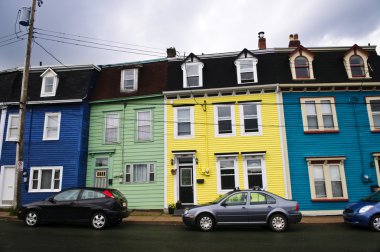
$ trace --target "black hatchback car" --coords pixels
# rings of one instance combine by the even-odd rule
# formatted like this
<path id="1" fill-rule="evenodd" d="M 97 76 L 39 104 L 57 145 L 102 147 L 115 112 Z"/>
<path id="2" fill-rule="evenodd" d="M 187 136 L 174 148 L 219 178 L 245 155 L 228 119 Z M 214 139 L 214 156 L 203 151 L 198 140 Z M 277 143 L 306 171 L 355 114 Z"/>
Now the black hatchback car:
<path id="1" fill-rule="evenodd" d="M 21 208 L 18 212 L 18 218 L 24 221 L 27 226 L 32 227 L 36 226 L 41 223 L 53 222 L 56 223 L 86 223 L 91 224 L 94 229 L 102 229 L 108 225 L 117 224 L 121 223 L 123 218 L 128 217 L 128 202 L 124 195 L 116 189 L 102 188 L 70 188 L 44 200 L 24 205 Z"/>

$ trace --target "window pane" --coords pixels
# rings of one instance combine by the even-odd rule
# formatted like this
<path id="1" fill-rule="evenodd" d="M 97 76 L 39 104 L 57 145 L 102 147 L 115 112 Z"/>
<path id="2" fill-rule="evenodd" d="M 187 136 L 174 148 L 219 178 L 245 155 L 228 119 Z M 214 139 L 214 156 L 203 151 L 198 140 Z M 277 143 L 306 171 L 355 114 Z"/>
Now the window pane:
<path id="1" fill-rule="evenodd" d="M 331 101 L 327 100 L 322 100 L 321 103 L 322 113 L 325 114 L 332 114 L 331 103 Z"/>
<path id="2" fill-rule="evenodd" d="M 199 76 L 199 66 L 197 65 L 186 65 L 186 73 L 188 77 L 193 76 Z"/>
<path id="3" fill-rule="evenodd" d="M 307 116 L 308 129 L 310 130 L 313 129 L 318 129 L 318 125 L 317 116 Z"/>
<path id="4" fill-rule="evenodd" d="M 231 120 L 222 120 L 224 121 L 219 121 L 219 134 L 227 134 L 232 133 L 232 124 Z"/>
<path id="5" fill-rule="evenodd" d="M 227 106 L 223 106 L 225 107 L 220 107 L 216 108 L 218 109 L 218 118 L 223 118 L 223 117 L 227 118 L 231 118 L 231 107 Z"/>
<path id="6" fill-rule="evenodd" d="M 317 181 L 313 182 L 315 183 L 315 188 L 316 198 L 323 198 L 327 197 L 326 192 L 325 186 L 325 182 L 323 181 Z"/>
<path id="7" fill-rule="evenodd" d="M 375 115 L 373 116 L 374 126 L 376 128 L 380 128 L 380 115 Z"/>
<path id="8" fill-rule="evenodd" d="M 247 193 L 238 193 L 229 197 L 225 202 L 226 204 L 231 205 L 245 205 L 247 200 Z"/>
<path id="9" fill-rule="evenodd" d="M 334 128 L 333 116 L 331 115 L 323 115 L 323 120 L 324 128 Z"/>
<path id="10" fill-rule="evenodd" d="M 380 100 L 372 100 L 370 101 L 371 111 L 374 112 L 380 112 Z"/>
<path id="11" fill-rule="evenodd" d="M 187 135 L 191 135 L 191 126 L 190 122 L 186 123 L 178 123 L 178 135 L 180 136 Z"/>
<path id="12" fill-rule="evenodd" d="M 150 111 L 147 111 L 143 112 L 138 112 L 137 115 L 138 120 L 137 124 L 138 124 L 137 140 L 140 141 L 147 140 L 151 140 L 151 113 Z"/>
<path id="13" fill-rule="evenodd" d="M 52 172 L 52 170 L 41 170 L 41 188 L 39 189 L 51 189 Z"/>
<path id="14" fill-rule="evenodd" d="M 264 204 L 266 203 L 266 199 L 265 195 L 264 195 L 260 193 L 250 193 L 250 203 L 255 204 Z"/>
<path id="15" fill-rule="evenodd" d="M 64 201 L 75 200 L 77 199 L 80 192 L 80 190 L 74 189 L 72 190 L 68 190 L 58 194 L 54 197 L 54 200 L 59 201 Z"/>
<path id="16" fill-rule="evenodd" d="M 54 175 L 54 179 L 60 179 L 60 170 L 55 170 Z"/>
<path id="17" fill-rule="evenodd" d="M 178 116 L 177 114 L 178 120 L 179 121 L 190 121 L 190 109 L 179 109 L 177 110 Z"/>
<path id="18" fill-rule="evenodd" d="M 14 116 L 10 117 L 10 127 L 13 128 L 18 128 L 19 124 L 19 117 L 17 116 Z"/>
<path id="19" fill-rule="evenodd" d="M 147 169 L 147 165 L 145 164 L 135 164 L 137 165 L 133 165 L 133 182 L 147 182 L 147 174 L 148 176 Z"/>
<path id="20" fill-rule="evenodd" d="M 249 174 L 248 177 L 248 184 L 249 188 L 254 188 L 256 186 L 260 186 L 258 187 L 263 188 L 262 175 L 263 174 Z"/>
<path id="21" fill-rule="evenodd" d="M 182 168 L 181 170 L 180 168 L 181 182 L 181 186 L 192 186 L 192 169 L 190 168 Z"/>
<path id="22" fill-rule="evenodd" d="M 251 117 L 257 116 L 257 105 L 255 104 L 250 104 L 246 105 L 243 105 L 243 112 L 245 117 L 249 116 L 253 116 Z"/>
<path id="23" fill-rule="evenodd" d="M 108 166 L 108 158 L 96 158 L 95 166 L 98 167 Z"/>
<path id="24" fill-rule="evenodd" d="M 258 119 L 245 119 L 244 122 L 245 132 L 256 132 L 260 131 L 258 129 Z"/>
<path id="25" fill-rule="evenodd" d="M 193 76 L 195 77 L 187 77 L 187 86 L 190 87 L 198 87 L 199 85 L 199 77 L 197 76 Z"/>
<path id="26" fill-rule="evenodd" d="M 254 77 L 253 72 L 242 72 L 241 74 L 241 78 L 242 82 L 247 81 L 251 81 L 251 83 L 254 79 Z"/>
<path id="27" fill-rule="evenodd" d="M 234 160 L 221 160 L 220 163 L 220 168 L 233 168 L 234 166 Z"/>
<path id="28" fill-rule="evenodd" d="M 221 189 L 223 190 L 234 189 L 235 187 L 235 177 L 232 175 L 228 176 L 222 176 L 221 179 Z"/>

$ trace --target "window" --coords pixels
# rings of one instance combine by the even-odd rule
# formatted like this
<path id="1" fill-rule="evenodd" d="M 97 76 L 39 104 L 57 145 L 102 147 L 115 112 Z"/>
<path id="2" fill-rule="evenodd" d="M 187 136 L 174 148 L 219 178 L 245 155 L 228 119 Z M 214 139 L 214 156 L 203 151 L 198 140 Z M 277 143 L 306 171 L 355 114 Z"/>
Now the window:
<path id="1" fill-rule="evenodd" d="M 121 72 L 121 91 L 124 92 L 128 92 L 135 91 L 137 90 L 138 76 L 138 69 L 136 68 L 134 69 L 126 69 Z"/>
<path id="2" fill-rule="evenodd" d="M 30 172 L 29 188 L 29 192 L 56 192 L 61 190 L 62 177 L 62 173 L 63 167 L 31 167 Z"/>
<path id="3" fill-rule="evenodd" d="M 336 159 L 333 158 L 329 159 L 308 159 L 308 165 L 310 182 L 312 198 L 313 200 L 340 199 L 346 199 L 348 198 L 343 164 L 344 158 Z"/>
<path id="4" fill-rule="evenodd" d="M 371 78 L 369 74 L 368 56 L 369 56 L 368 52 L 356 45 L 355 45 L 349 49 L 345 54 L 343 60 L 344 66 L 346 70 L 347 75 L 349 79 L 360 79 Z"/>
<path id="5" fill-rule="evenodd" d="M 366 99 L 368 115 L 369 116 L 370 126 L 372 131 L 380 131 L 380 97 L 367 97 Z"/>
<path id="6" fill-rule="evenodd" d="M 310 51 L 302 46 L 299 46 L 291 53 L 289 58 L 290 64 L 290 68 L 293 80 L 313 80 L 314 78 L 313 64 L 312 63 L 314 59 L 314 54 Z"/>
<path id="7" fill-rule="evenodd" d="M 247 199 L 247 193 L 245 192 L 239 192 L 241 193 L 236 193 L 227 198 L 224 202 L 224 204 L 229 205 L 246 205 Z"/>
<path id="8" fill-rule="evenodd" d="M 261 188 L 266 188 L 267 185 L 266 180 L 264 156 L 260 155 L 250 155 L 244 157 L 245 174 L 245 187 L 248 188 L 260 187 Z"/>
<path id="9" fill-rule="evenodd" d="M 309 132 L 322 131 L 335 132 L 338 130 L 338 126 L 336 114 L 335 109 L 335 102 L 334 98 L 301 98 L 301 105 L 304 131 Z"/>
<path id="10" fill-rule="evenodd" d="M 216 109 L 215 118 L 216 136 L 222 136 L 235 135 L 235 126 L 233 123 L 233 119 L 235 118 L 233 105 L 216 105 L 215 108 Z"/>
<path id="11" fill-rule="evenodd" d="M 276 200 L 272 197 L 268 195 L 263 194 L 261 193 L 251 192 L 250 195 L 250 203 L 251 205 L 264 204 L 275 204 L 276 202 Z"/>
<path id="12" fill-rule="evenodd" d="M 119 142 L 119 123 L 120 125 L 119 113 L 106 113 L 104 116 L 104 123 L 105 123 L 104 128 L 105 130 L 104 139 L 105 144 L 114 144 Z"/>
<path id="13" fill-rule="evenodd" d="M 155 164 L 151 163 L 144 163 L 142 164 L 127 164 L 125 168 L 124 179 L 125 183 L 145 183 L 154 182 L 156 178 L 155 168 Z"/>
<path id="14" fill-rule="evenodd" d="M 350 57 L 350 65 L 352 76 L 353 77 L 363 77 L 365 76 L 364 67 L 363 59 L 359 56 L 358 55 L 354 55 Z"/>
<path id="15" fill-rule="evenodd" d="M 84 189 L 82 193 L 81 198 L 82 200 L 93 199 L 105 198 L 106 196 L 106 195 L 98 191 Z"/>
<path id="16" fill-rule="evenodd" d="M 54 200 L 57 201 L 72 201 L 77 200 L 80 192 L 80 189 L 71 189 L 58 194 L 55 197 L 54 195 Z"/>
<path id="17" fill-rule="evenodd" d="M 59 140 L 60 130 L 61 113 L 46 113 L 45 116 L 44 129 L 43 136 L 43 140 Z"/>
<path id="18" fill-rule="evenodd" d="M 238 84 L 251 83 L 253 83 L 258 82 L 256 66 L 257 62 L 257 58 L 250 58 L 246 59 L 240 59 L 236 61 L 235 60 L 235 64 L 237 69 L 237 74 Z"/>
<path id="19" fill-rule="evenodd" d="M 137 114 L 137 141 L 151 141 L 152 139 L 152 124 L 151 111 L 138 111 Z"/>
<path id="20" fill-rule="evenodd" d="M 58 76 L 52 69 L 48 68 L 40 77 L 42 77 L 42 84 L 40 97 L 46 97 L 55 96 L 58 84 L 59 78 L 58 80 Z"/>
<path id="21" fill-rule="evenodd" d="M 309 65 L 309 63 L 306 57 L 300 56 L 295 59 L 295 64 L 296 78 L 310 78 Z"/>
<path id="22" fill-rule="evenodd" d="M 245 104 L 241 104 L 240 107 L 240 114 L 241 134 L 244 135 L 254 135 L 261 132 L 261 120 L 260 105 L 256 103 L 247 103 Z"/>
<path id="23" fill-rule="evenodd" d="M 10 114 L 8 118 L 8 123 L 7 130 L 6 141 L 18 141 L 19 137 L 19 115 L 17 114 Z"/>
<path id="24" fill-rule="evenodd" d="M 175 137 L 180 138 L 193 137 L 194 135 L 194 112 L 193 107 L 176 107 L 175 109 L 174 107 L 175 113 L 175 120 L 174 118 L 175 124 Z"/>
<path id="25" fill-rule="evenodd" d="M 231 190 L 237 187 L 238 187 L 238 178 L 237 173 L 238 175 L 237 168 L 237 162 L 236 157 L 221 157 L 217 159 L 218 173 L 218 189 L 220 193 L 223 193 Z"/>
<path id="26" fill-rule="evenodd" d="M 191 63 L 187 63 L 187 62 L 182 65 L 183 74 L 183 78 L 184 88 L 202 87 L 203 85 L 203 77 L 202 73 L 203 63 L 199 62 Z"/>

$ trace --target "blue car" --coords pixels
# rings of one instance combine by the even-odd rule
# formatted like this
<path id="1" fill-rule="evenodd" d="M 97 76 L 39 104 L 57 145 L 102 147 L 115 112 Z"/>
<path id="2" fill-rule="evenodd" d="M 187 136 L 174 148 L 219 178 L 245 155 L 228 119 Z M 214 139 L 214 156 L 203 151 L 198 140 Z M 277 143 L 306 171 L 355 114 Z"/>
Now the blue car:
<path id="1" fill-rule="evenodd" d="M 344 222 L 350 224 L 366 227 L 370 227 L 374 231 L 380 232 L 380 191 L 378 191 L 362 199 L 359 202 L 347 205 L 343 212 Z"/>

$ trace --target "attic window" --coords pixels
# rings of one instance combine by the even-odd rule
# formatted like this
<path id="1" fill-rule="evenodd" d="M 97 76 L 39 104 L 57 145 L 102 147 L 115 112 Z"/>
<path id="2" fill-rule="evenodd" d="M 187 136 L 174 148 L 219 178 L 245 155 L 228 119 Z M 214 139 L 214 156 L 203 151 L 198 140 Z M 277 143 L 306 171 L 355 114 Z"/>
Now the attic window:
<path id="1" fill-rule="evenodd" d="M 132 69 L 126 69 L 121 72 L 121 92 L 130 92 L 135 91 L 137 90 L 138 82 L 138 69 L 136 68 Z"/>
<path id="2" fill-rule="evenodd" d="M 200 59 L 193 54 L 191 53 L 185 60 L 185 61 L 181 66 L 181 68 L 183 72 L 183 87 L 186 88 L 202 87 L 203 85 L 203 73 L 202 68 L 203 70 L 204 65 L 200 60 Z"/>
<path id="3" fill-rule="evenodd" d="M 256 83 L 258 82 L 257 73 L 257 68 L 256 66 L 258 62 L 258 60 L 251 52 L 246 49 L 244 49 L 238 56 L 236 60 L 234 62 L 236 66 L 237 78 L 238 84 L 252 83 Z"/>
<path id="4" fill-rule="evenodd" d="M 310 78 L 309 63 L 306 57 L 300 56 L 295 59 L 295 66 L 296 78 Z"/>
<path id="5" fill-rule="evenodd" d="M 363 77 L 365 76 L 364 67 L 363 59 L 359 56 L 357 55 L 355 55 L 350 57 L 350 65 L 351 69 L 352 77 Z"/>
<path id="6" fill-rule="evenodd" d="M 290 62 L 290 68 L 293 80 L 313 80 L 315 79 L 314 75 L 313 66 L 314 54 L 307 49 L 305 48 L 302 45 L 298 47 L 290 54 L 289 60 Z"/>
<path id="7" fill-rule="evenodd" d="M 343 60 L 347 75 L 349 79 L 367 79 L 371 78 L 369 74 L 369 69 L 367 61 L 368 59 L 368 53 L 360 47 L 356 45 L 355 45 L 347 51 L 344 56 Z"/>
<path id="8" fill-rule="evenodd" d="M 59 79 L 57 74 L 51 69 L 49 67 L 40 77 L 44 78 L 42 80 L 41 92 L 40 96 L 43 97 L 51 97 L 56 95 L 56 92 L 58 84 Z"/>

